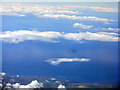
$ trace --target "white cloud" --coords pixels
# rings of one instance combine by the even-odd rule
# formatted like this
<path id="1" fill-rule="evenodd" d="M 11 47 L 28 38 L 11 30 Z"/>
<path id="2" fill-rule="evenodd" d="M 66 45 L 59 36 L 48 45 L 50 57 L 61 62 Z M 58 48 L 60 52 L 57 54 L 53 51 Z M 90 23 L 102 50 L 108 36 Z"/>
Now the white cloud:
<path id="1" fill-rule="evenodd" d="M 93 27 L 94 26 L 89 25 L 85 25 L 81 23 L 74 23 L 73 26 L 74 27 L 85 29 L 89 29 Z"/>
<path id="2" fill-rule="evenodd" d="M 114 41 L 118 41 L 118 37 L 116 36 L 119 34 L 115 33 L 101 32 L 94 33 L 88 32 L 82 32 L 78 33 L 69 33 L 64 35 L 64 38 L 70 40 L 78 41 L 83 40 L 87 40 L 100 41 L 111 41 L 109 42 Z"/>
<path id="3" fill-rule="evenodd" d="M 10 13 L 2 12 L 4 13 L 0 13 L 2 15 L 15 16 L 23 17 L 27 15 L 23 14 L 21 14 L 9 12 Z"/>
<path id="4" fill-rule="evenodd" d="M 108 22 L 113 22 L 117 20 L 107 19 L 108 18 L 103 18 L 92 16 L 80 16 L 72 15 L 58 14 L 44 14 L 43 17 L 52 18 L 62 18 L 74 20 L 78 20 L 89 21 L 97 21 L 102 22 L 106 24 L 110 23 Z M 40 17 L 41 17 L 41 16 L 40 15 Z"/>
<path id="5" fill-rule="evenodd" d="M 59 6 L 49 5 L 44 5 L 32 4 L 18 3 L 2 3 L 2 5 L 0 7 L 0 13 L 1 11 L 3 15 L 18 15 L 19 16 L 27 14 L 39 15 L 43 14 L 52 13 L 58 13 L 73 14 L 77 14 L 80 12 L 73 10 L 68 10 L 70 9 L 63 7 L 65 6 L 61 6 L 57 5 Z"/>
<path id="6" fill-rule="evenodd" d="M 100 12 L 118 12 L 118 9 L 116 8 L 108 8 L 104 7 L 92 6 L 85 6 L 82 5 L 78 6 L 67 6 L 70 8 L 75 8 L 84 9 L 88 9 Z"/>
<path id="7" fill-rule="evenodd" d="M 61 38 L 64 39 L 69 40 L 78 41 L 78 42 L 82 40 L 87 40 L 100 41 L 113 42 L 117 42 L 118 40 L 118 35 L 117 33 L 101 32 L 94 33 L 90 32 L 86 32 L 72 33 L 57 32 L 51 31 L 41 32 L 37 31 L 21 30 L 17 31 L 9 31 L 1 32 L 0 35 L 0 40 L 5 41 L 3 42 L 16 43 L 22 42 L 28 40 L 37 40 L 42 41 L 55 43 L 53 42 L 59 42 Z"/>
<path id="8" fill-rule="evenodd" d="M 29 13 L 32 14 L 36 15 L 47 14 L 56 14 L 54 13 L 63 14 L 80 14 L 80 12 L 76 11 L 76 8 L 83 9 L 88 9 L 97 11 L 102 12 L 100 11 L 105 12 L 118 12 L 117 8 L 110 8 L 100 7 L 92 6 L 88 6 L 78 5 L 80 6 L 74 5 L 76 6 L 70 5 L 54 5 L 56 6 L 52 5 L 43 5 L 33 4 L 17 3 L 2 3 L 2 5 L 0 7 L 0 12 L 2 12 L 4 16 L 5 15 L 15 15 L 22 16 L 20 15 L 24 16 L 24 15 Z"/>
<path id="9" fill-rule="evenodd" d="M 81 23 L 75 23 L 74 22 L 73 27 L 78 28 L 87 29 L 91 29 L 92 28 L 93 30 L 106 31 L 113 31 L 117 32 L 120 31 L 120 28 L 113 28 L 109 27 L 107 28 L 99 27 L 93 28 L 95 26 L 89 25 L 85 25 Z"/>
<path id="10" fill-rule="evenodd" d="M 91 59 L 81 58 L 57 58 L 55 59 L 54 57 L 53 59 L 45 60 L 48 62 L 53 65 L 57 65 L 64 62 L 86 62 L 90 60 Z"/>
<path id="11" fill-rule="evenodd" d="M 43 87 L 43 83 L 36 81 L 38 80 L 33 80 L 32 82 L 26 85 L 21 85 L 20 83 L 10 84 L 12 83 L 7 83 L 5 88 L 29 88 L 27 89 L 32 88 L 39 88 Z"/>
<path id="12" fill-rule="evenodd" d="M 105 28 L 97 27 L 99 28 L 95 28 L 94 30 L 98 30 L 109 31 L 118 31 L 116 32 L 120 31 L 120 28 L 114 28 L 108 27 L 110 28 Z"/>
<path id="13" fill-rule="evenodd" d="M 55 40 L 54 39 L 61 37 L 62 34 L 59 32 L 55 32 L 51 31 L 45 32 L 32 31 L 26 30 L 21 30 L 19 31 L 10 31 L 2 32 L 0 36 L 1 40 L 5 41 L 6 42 L 14 43 L 23 42 L 25 40 L 37 40 L 49 42 L 58 42 Z"/>
<path id="14" fill-rule="evenodd" d="M 75 7 L 76 8 L 82 8 L 86 9 L 88 8 L 93 10 L 100 11 L 110 12 L 117 11 L 113 8 L 107 8 L 99 7 L 83 6 L 71 6 L 57 5 L 53 6 L 55 5 L 43 5 L 33 4 L 17 3 L 2 3 L 2 5 L 0 7 L 0 12 L 3 12 L 0 14 L 5 15 L 21 16 L 26 16 L 27 14 L 31 14 L 35 15 L 39 17 L 43 17 L 56 18 L 64 18 L 76 20 L 83 20 L 94 21 L 98 21 L 102 22 L 107 23 L 114 21 L 117 21 L 115 20 L 104 18 L 103 18 L 92 16 L 76 16 L 76 14 L 80 14 L 81 13 L 80 11 L 76 11 Z M 66 14 L 73 14 L 71 15 L 64 15 Z"/>

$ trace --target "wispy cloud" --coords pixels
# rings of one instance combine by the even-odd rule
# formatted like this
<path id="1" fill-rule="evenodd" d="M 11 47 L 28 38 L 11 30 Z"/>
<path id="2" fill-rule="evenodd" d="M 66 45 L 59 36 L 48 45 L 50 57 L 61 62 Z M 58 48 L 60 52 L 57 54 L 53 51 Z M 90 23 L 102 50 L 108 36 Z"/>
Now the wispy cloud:
<path id="1" fill-rule="evenodd" d="M 55 58 L 57 59 L 54 58 L 52 59 L 45 60 L 48 62 L 53 65 L 57 65 L 64 62 L 85 62 L 90 61 L 90 59 L 82 58 Z"/>
<path id="2" fill-rule="evenodd" d="M 116 31 L 116 32 L 120 31 L 120 28 L 110 28 L 112 27 L 105 28 L 97 27 L 99 28 L 94 28 L 94 30 L 98 30 L 102 31 L 100 30 L 105 31 Z"/>
<path id="3" fill-rule="evenodd" d="M 10 12 L 8 13 L 5 12 L 1 13 L 1 15 L 5 15 L 12 16 L 17 16 L 22 17 L 27 15 L 23 14 L 22 14 Z"/>
<path id="4" fill-rule="evenodd" d="M 119 34 L 115 33 L 101 32 L 94 33 L 88 32 L 82 32 L 78 33 L 69 33 L 64 35 L 64 38 L 70 40 L 78 41 L 83 40 L 87 40 L 100 41 L 105 41 L 109 42 L 110 40 L 110 42 L 114 41 L 118 41 L 118 37 L 116 36 Z"/>
<path id="5" fill-rule="evenodd" d="M 67 6 L 70 8 L 75 8 L 84 9 L 88 9 L 100 12 L 118 12 L 118 9 L 116 8 L 108 8 L 104 7 L 92 6 L 87 6 L 82 5 L 78 6 Z"/>
<path id="6" fill-rule="evenodd" d="M 113 22 L 117 20 L 107 19 L 108 18 L 103 18 L 92 16 L 80 16 L 72 15 L 58 14 L 45 14 L 41 17 L 54 18 L 63 18 L 67 19 L 76 20 L 89 21 L 95 21 L 102 22 L 106 24 L 109 24 L 109 22 Z"/>
<path id="7" fill-rule="evenodd" d="M 21 30 L 17 31 L 9 31 L 1 32 L 0 35 L 0 40 L 5 41 L 3 42 L 16 43 L 22 42 L 26 40 L 36 40 L 48 42 L 58 42 L 61 40 L 59 39 L 64 39 L 69 40 L 76 41 L 78 42 L 84 40 L 102 41 L 111 42 L 117 42 L 118 40 L 118 35 L 117 33 L 101 32 L 94 33 L 90 32 L 86 32 L 72 33 L 57 32 L 51 31 L 41 32 L 37 31 Z"/>
<path id="8" fill-rule="evenodd" d="M 85 29 L 89 29 L 93 27 L 92 25 L 85 25 L 81 23 L 75 23 L 74 22 L 73 27 Z"/>
<path id="9" fill-rule="evenodd" d="M 32 14 L 39 17 L 56 18 L 63 18 L 75 20 L 81 20 L 94 21 L 98 21 L 103 22 L 107 24 L 110 22 L 117 21 L 115 20 L 104 18 L 103 18 L 92 16 L 78 16 L 75 14 L 80 14 L 81 12 L 76 10 L 75 8 L 82 8 L 87 9 L 87 8 L 98 11 L 105 11 L 107 12 L 112 11 L 110 12 L 116 11 L 115 9 L 111 8 L 96 7 L 86 6 L 70 6 L 54 5 L 56 6 L 52 5 L 45 5 L 31 4 L 13 3 L 2 3 L 2 6 L 0 8 L 0 12 L 3 12 L 1 13 L 0 14 L 5 15 L 21 16 L 26 16 L 28 14 Z"/>
<path id="10" fill-rule="evenodd" d="M 74 22 L 73 27 L 77 28 L 86 29 L 91 29 L 92 27 L 92 31 L 93 30 L 106 31 L 113 31 L 117 32 L 120 31 L 120 28 L 114 28 L 110 27 L 106 28 L 102 27 L 95 27 L 91 25 L 87 25 L 80 23 L 75 23 Z"/>
<path id="11" fill-rule="evenodd" d="M 75 10 L 68 10 L 70 9 L 63 7 L 65 6 L 61 6 L 57 5 L 59 6 L 49 5 L 45 5 L 31 4 L 27 4 L 23 3 L 25 4 L 19 3 L 2 3 L 2 6 L 0 8 L 0 13 L 1 11 L 3 15 L 11 15 L 9 14 L 14 15 L 16 13 L 16 15 L 23 14 L 21 15 L 25 14 L 23 15 L 28 14 L 38 15 L 45 14 L 50 13 L 48 14 L 53 13 L 51 14 L 56 13 L 71 14 L 78 14 L 79 12 Z M 13 12 L 14 14 L 12 14 Z"/>

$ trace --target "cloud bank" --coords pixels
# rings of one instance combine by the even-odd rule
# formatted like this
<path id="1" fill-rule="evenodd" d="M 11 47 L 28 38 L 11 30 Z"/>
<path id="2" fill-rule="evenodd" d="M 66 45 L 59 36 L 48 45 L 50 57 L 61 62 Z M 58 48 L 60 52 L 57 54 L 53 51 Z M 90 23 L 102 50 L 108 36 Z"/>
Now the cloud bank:
<path id="1" fill-rule="evenodd" d="M 95 29 L 95 27 L 91 25 L 87 25 L 80 23 L 75 23 L 74 22 L 73 27 L 78 28 L 85 29 L 83 30 L 87 29 L 91 29 L 92 27 L 92 31 L 93 30 L 106 31 L 112 31 L 116 32 L 120 31 L 120 28 L 116 28 L 108 27 L 109 28 L 97 27 Z"/>
<path id="2" fill-rule="evenodd" d="M 58 13 L 69 14 L 78 14 L 79 12 L 74 10 L 70 10 L 66 7 L 58 5 L 53 6 L 55 5 L 45 5 L 31 4 L 27 4 L 23 3 L 25 4 L 19 3 L 2 3 L 2 6 L 0 6 L 0 12 L 2 12 L 2 15 L 9 15 L 11 14 L 9 13 L 14 13 L 10 15 L 13 15 L 16 13 L 16 15 L 21 16 L 18 14 L 25 14 L 23 15 L 29 14 L 38 15 L 45 14 L 50 13 L 48 14 L 52 13 L 56 13 L 60 14 Z"/>
<path id="3" fill-rule="evenodd" d="M 109 31 L 116 31 L 116 32 L 120 31 L 120 28 L 110 28 L 112 27 L 105 28 L 97 27 L 99 28 L 95 28 L 94 30 L 98 30 Z"/>
<path id="4" fill-rule="evenodd" d="M 92 16 L 80 16 L 72 15 L 58 14 L 45 14 L 41 17 L 54 18 L 59 18 L 57 19 L 62 18 L 68 19 L 75 20 L 90 21 L 95 21 L 102 22 L 106 24 L 109 24 L 111 22 L 117 21 L 115 20 L 104 18 L 103 18 Z"/>
<path id="5" fill-rule="evenodd" d="M 67 6 L 63 5 L 45 5 L 31 4 L 13 3 L 2 3 L 2 5 L 0 7 L 0 12 L 1 12 L 0 14 L 5 15 L 20 16 L 20 17 L 22 16 L 26 16 L 27 14 L 31 14 L 39 17 L 56 18 L 63 18 L 75 20 L 81 20 L 94 21 L 98 21 L 106 23 L 112 22 L 117 20 L 108 19 L 106 18 L 102 18 L 93 16 L 80 16 L 76 15 L 81 13 L 81 12 L 76 10 L 76 8 L 85 9 L 89 9 L 97 11 L 112 12 L 117 12 L 117 9 L 113 8 L 96 7 L 86 6 L 75 6 L 65 5 Z"/>
<path id="6" fill-rule="evenodd" d="M 82 58 L 56 58 L 58 59 L 52 58 L 54 59 L 45 60 L 48 62 L 53 65 L 57 65 L 64 62 L 85 62 L 90 61 L 90 59 Z"/>
<path id="7" fill-rule="evenodd" d="M 45 32 L 32 31 L 26 30 L 21 30 L 19 31 L 10 31 L 2 32 L 0 36 L 2 37 L 0 37 L 2 41 L 3 41 L 11 43 L 17 43 L 22 42 L 26 40 L 37 40 L 49 42 L 57 42 L 57 41 L 53 39 L 55 39 L 63 36 L 60 35 L 63 35 L 59 32 L 55 32 L 51 31 Z"/>
<path id="8" fill-rule="evenodd" d="M 76 41 L 86 40 L 99 41 L 113 42 L 117 42 L 118 40 L 118 35 L 117 33 L 101 32 L 94 33 L 90 32 L 86 32 L 72 33 L 57 32 L 51 31 L 41 32 L 37 31 L 21 30 L 17 31 L 9 31 L 1 32 L 0 35 L 0 40 L 5 41 L 3 42 L 13 43 L 17 43 L 22 42 L 28 40 L 36 40 L 48 42 L 55 43 L 55 42 L 59 42 L 61 38 L 62 39 Z"/>
<path id="9" fill-rule="evenodd" d="M 104 7 L 92 6 L 86 6 L 83 5 L 79 6 L 68 6 L 69 8 L 73 8 L 84 9 L 88 9 L 100 12 L 118 12 L 118 9 L 116 8 L 108 8 Z"/>

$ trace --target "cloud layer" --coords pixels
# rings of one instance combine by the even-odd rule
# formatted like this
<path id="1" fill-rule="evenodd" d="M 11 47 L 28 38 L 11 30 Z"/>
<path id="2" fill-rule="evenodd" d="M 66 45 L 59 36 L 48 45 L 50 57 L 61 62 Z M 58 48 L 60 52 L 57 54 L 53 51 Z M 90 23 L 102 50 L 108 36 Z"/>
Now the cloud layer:
<path id="1" fill-rule="evenodd" d="M 116 8 L 108 8 L 104 7 L 92 6 L 86 6 L 80 5 L 82 6 L 69 6 L 67 7 L 73 8 L 84 9 L 88 9 L 100 12 L 118 12 L 118 9 Z"/>
<path id="2" fill-rule="evenodd" d="M 21 30 L 17 31 L 9 31 L 1 32 L 0 35 L 0 40 L 5 41 L 3 42 L 16 43 L 22 42 L 28 40 L 36 40 L 48 42 L 58 42 L 61 40 L 59 39 L 64 39 L 69 40 L 78 41 L 78 42 L 82 40 L 87 40 L 100 41 L 113 42 L 117 42 L 118 40 L 118 35 L 117 33 L 101 32 L 94 33 L 90 32 L 86 32 L 72 33 L 57 32 L 51 31 L 41 32 L 37 31 Z"/>
<path id="3" fill-rule="evenodd" d="M 76 8 L 83 9 L 89 9 L 97 11 L 110 12 L 117 12 L 117 9 L 113 8 L 96 7 L 86 6 L 73 6 L 65 5 L 67 6 L 63 5 L 45 5 L 31 4 L 13 3 L 2 3 L 2 6 L 0 8 L 0 12 L 3 12 L 1 13 L 0 14 L 5 15 L 20 16 L 26 16 L 27 14 L 31 14 L 39 17 L 56 18 L 63 18 L 75 20 L 82 20 L 93 21 L 97 21 L 107 23 L 112 22 L 117 20 L 115 20 L 104 18 L 103 18 L 92 16 L 80 16 L 76 15 L 81 13 L 81 12 L 76 10 Z"/>
<path id="4" fill-rule="evenodd" d="M 21 30 L 19 31 L 12 31 L 14 32 L 10 31 L 2 32 L 0 36 L 1 36 L 1 40 L 6 41 L 4 42 L 17 43 L 22 42 L 26 40 L 37 40 L 49 42 L 57 42 L 57 41 L 53 39 L 55 39 L 63 36 L 62 35 L 60 32 L 55 32 L 51 31 L 45 32 L 32 31 L 26 30 Z"/>
<path id="5" fill-rule="evenodd" d="M 78 20 L 89 21 L 95 21 L 102 22 L 106 24 L 109 24 L 111 22 L 117 21 L 115 20 L 104 18 L 103 18 L 92 16 L 80 16 L 72 15 L 58 14 L 45 14 L 41 17 L 54 18 L 62 18 L 74 20 Z"/>
<path id="6" fill-rule="evenodd" d="M 20 16 L 18 15 L 21 14 L 25 14 L 23 15 L 29 14 L 38 15 L 45 14 L 50 13 L 48 14 L 53 13 L 51 14 L 55 13 L 59 13 L 58 14 L 60 13 L 67 14 L 78 14 L 79 12 L 74 10 L 70 10 L 66 7 L 58 5 L 59 6 L 55 5 L 56 6 L 52 5 L 45 5 L 31 4 L 27 4 L 23 3 L 25 4 L 19 3 L 2 3 L 2 6 L 0 8 L 0 13 L 1 11 L 3 15 L 14 15 L 16 12 L 16 15 Z M 14 13 L 14 14 L 10 14 L 10 13 Z"/>
<path id="7" fill-rule="evenodd" d="M 82 58 L 56 58 L 58 59 L 52 58 L 54 59 L 45 60 L 48 62 L 53 65 L 57 65 L 64 62 L 85 62 L 90 61 L 90 59 Z"/>
<path id="8" fill-rule="evenodd" d="M 120 31 L 120 28 L 110 28 L 112 27 L 105 28 L 97 27 L 99 28 L 94 28 L 94 30 L 98 30 L 107 31 L 113 31 L 117 32 Z"/>
<path id="9" fill-rule="evenodd" d="M 112 31 L 116 32 L 120 31 L 120 28 L 114 28 L 110 27 L 106 28 L 100 27 L 95 27 L 91 25 L 87 25 L 80 23 L 75 23 L 74 22 L 73 27 L 78 28 L 80 28 L 85 30 L 86 29 L 91 29 L 92 27 L 92 30 L 107 31 Z"/>

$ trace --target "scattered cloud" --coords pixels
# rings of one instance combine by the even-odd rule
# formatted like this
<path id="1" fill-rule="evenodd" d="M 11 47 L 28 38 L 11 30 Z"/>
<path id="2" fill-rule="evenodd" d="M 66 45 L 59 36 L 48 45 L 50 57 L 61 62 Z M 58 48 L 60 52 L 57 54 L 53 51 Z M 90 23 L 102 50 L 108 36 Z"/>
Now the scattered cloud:
<path id="1" fill-rule="evenodd" d="M 33 4 L 17 3 L 2 3 L 2 5 L 0 7 L 0 12 L 1 12 L 0 14 L 5 15 L 21 16 L 19 17 L 24 16 L 26 16 L 28 14 L 37 15 L 35 16 L 41 17 L 56 18 L 63 18 L 75 20 L 81 20 L 94 21 L 98 21 L 103 22 L 107 24 L 110 22 L 117 21 L 115 20 L 105 18 L 103 18 L 92 16 L 78 16 L 76 15 L 81 13 L 81 12 L 76 10 L 75 8 L 90 9 L 98 11 L 111 12 L 116 12 L 116 9 L 114 8 L 109 8 L 99 7 L 83 6 L 73 6 L 65 5 L 67 6 L 63 5 L 43 5 Z M 69 14 L 71 15 L 68 15 Z"/>
<path id="2" fill-rule="evenodd" d="M 68 10 L 70 9 L 63 7 L 65 6 L 61 6 L 57 5 L 59 6 L 54 5 L 56 6 L 52 5 L 44 5 L 32 4 L 18 3 L 2 3 L 2 5 L 0 7 L 0 13 L 1 11 L 3 15 L 16 15 L 21 16 L 22 15 L 29 14 L 38 15 L 45 14 L 50 13 L 48 14 L 53 13 L 51 14 L 55 13 L 59 13 L 58 14 L 60 13 L 67 14 L 77 14 L 80 12 L 73 10 Z"/>
<path id="3" fill-rule="evenodd" d="M 48 62 L 53 65 L 57 65 L 64 62 L 86 62 L 90 60 L 91 59 L 81 58 L 56 58 L 58 59 L 52 58 L 54 59 L 45 60 Z"/>
<path id="4" fill-rule="evenodd" d="M 72 33 L 57 32 L 51 31 L 41 32 L 37 31 L 21 30 L 17 31 L 9 31 L 1 32 L 0 35 L 0 40 L 5 41 L 3 42 L 16 43 L 22 42 L 26 40 L 37 40 L 42 41 L 56 43 L 54 42 L 58 42 L 61 40 L 59 39 L 64 39 L 68 40 L 79 41 L 77 42 L 84 40 L 102 41 L 111 42 L 117 42 L 118 40 L 118 35 L 117 33 L 101 32 L 94 33 L 90 32 L 86 32 Z"/>
<path id="5" fill-rule="evenodd" d="M 82 5 L 78 6 L 67 6 L 70 8 L 75 8 L 84 9 L 88 9 L 100 12 L 118 12 L 118 9 L 116 8 L 108 8 L 104 7 L 92 6 L 87 6 Z"/>
<path id="6" fill-rule="evenodd" d="M 105 23 L 105 24 L 109 24 L 109 22 L 113 22 L 117 20 L 107 19 L 108 18 L 103 18 L 92 16 L 80 16 L 72 15 L 58 14 L 45 14 L 41 17 L 54 18 L 63 18 L 67 19 L 76 20 L 89 21 L 97 21 Z"/>
<path id="7" fill-rule="evenodd" d="M 118 41 L 118 36 L 117 35 L 119 34 L 115 33 L 101 32 L 94 33 L 88 32 L 82 32 L 78 33 L 69 33 L 64 35 L 64 39 L 72 40 L 77 41 L 83 40 L 87 40 L 100 41 L 109 41 L 107 42 L 111 41 L 109 42 L 114 41 Z"/>
<path id="8" fill-rule="evenodd" d="M 43 87 L 43 83 L 36 81 L 38 80 L 33 80 L 30 84 L 26 85 L 21 85 L 18 83 L 13 84 L 7 83 L 5 88 L 29 88 L 27 89 L 32 88 L 39 88 Z"/>
<path id="9" fill-rule="evenodd" d="M 99 28 L 95 28 L 94 30 L 98 30 L 107 31 L 116 31 L 116 32 L 120 31 L 120 28 L 114 28 L 108 27 L 110 28 L 105 28 L 97 27 Z"/>
<path id="10" fill-rule="evenodd" d="M 74 22 L 73 27 L 85 29 L 89 29 L 93 27 L 94 26 L 89 25 L 85 25 L 81 23 L 75 23 Z"/>
<path id="11" fill-rule="evenodd" d="M 45 32 L 32 31 L 26 30 L 22 30 L 18 31 L 10 31 L 2 32 L 0 36 L 2 37 L 0 37 L 1 39 L 2 40 L 6 42 L 13 43 L 17 43 L 22 42 L 26 40 L 37 40 L 49 42 L 57 42 L 57 40 L 53 40 L 60 37 L 61 37 L 62 34 L 59 32 L 55 32 L 51 31 Z"/>
<path id="12" fill-rule="evenodd" d="M 99 27 L 93 28 L 95 26 L 89 25 L 85 25 L 81 23 L 75 23 L 74 22 L 73 27 L 77 28 L 86 29 L 91 29 L 92 28 L 93 30 L 106 31 L 113 31 L 117 32 L 120 31 L 120 28 L 113 28 L 109 27 L 107 28 Z"/>
<path id="13" fill-rule="evenodd" d="M 76 9 L 76 8 L 81 9 L 85 9 L 89 10 L 88 9 L 101 12 L 118 12 L 118 9 L 116 8 L 110 8 L 102 7 L 92 6 L 88 6 L 78 5 L 80 6 L 74 5 L 76 6 L 70 5 L 42 5 L 34 4 L 18 3 L 2 3 L 2 5 L 0 7 L 0 12 L 2 12 L 4 16 L 5 15 L 15 15 L 19 16 L 24 15 L 29 13 L 32 14 L 36 15 L 47 14 L 57 14 L 55 13 L 62 14 L 79 14 L 82 12 L 78 12 Z"/>
<path id="14" fill-rule="evenodd" d="M 2 15 L 15 16 L 23 17 L 27 15 L 23 14 L 13 13 L 12 12 L 8 13 L 4 12 L 5 13 L 0 13 Z"/>

